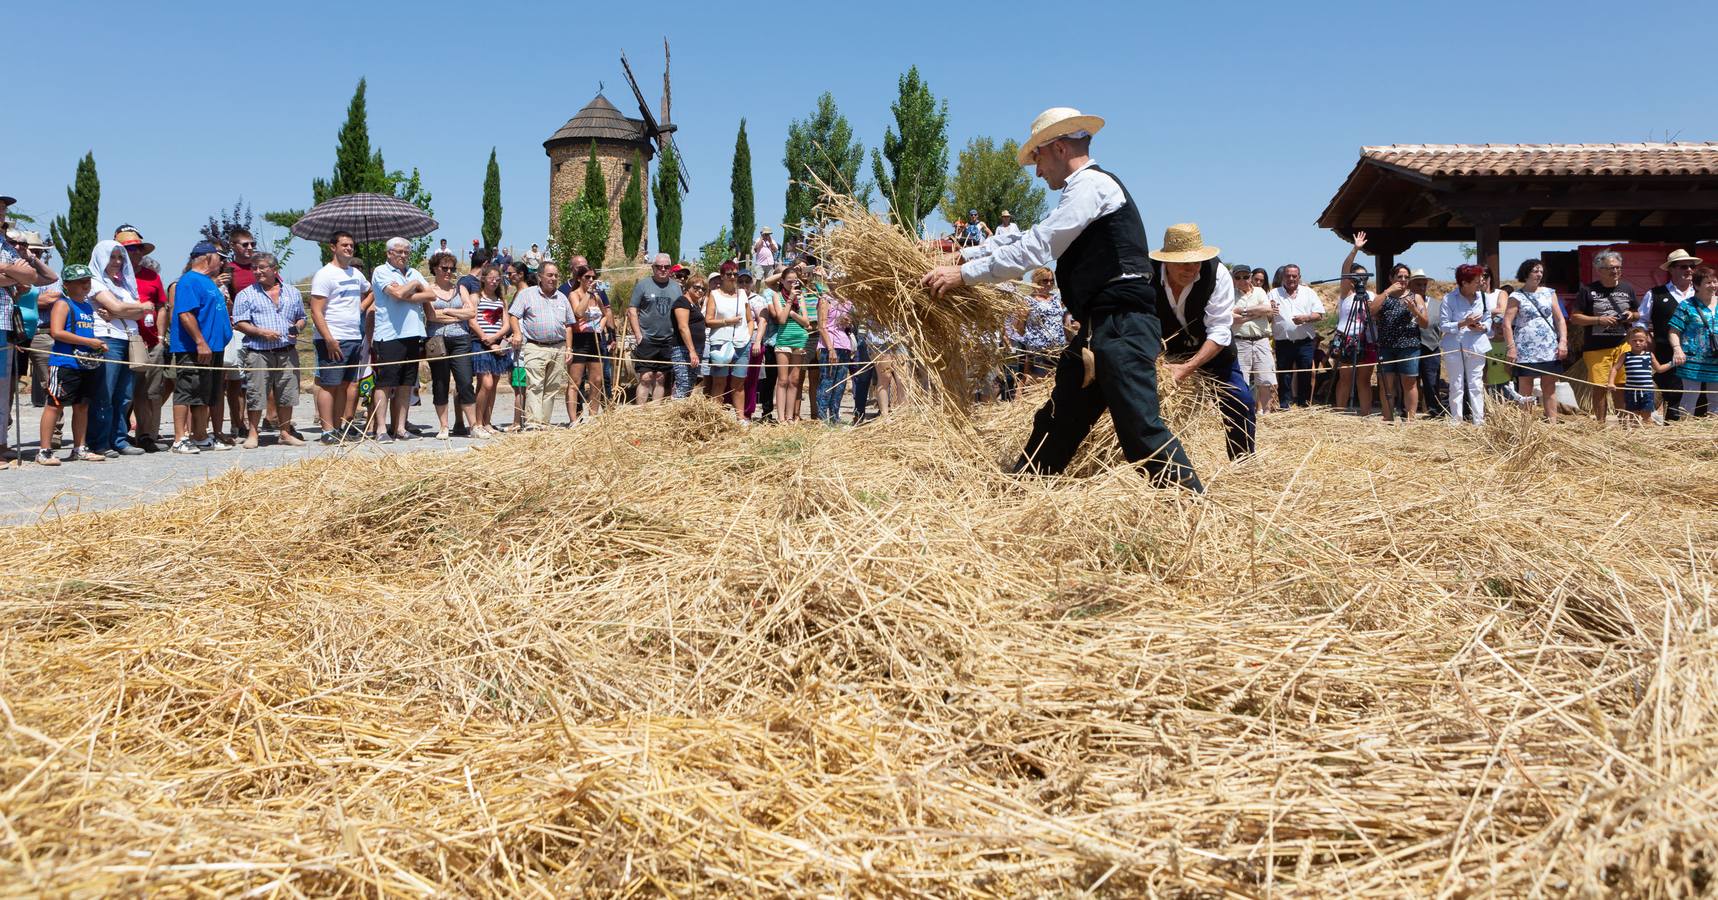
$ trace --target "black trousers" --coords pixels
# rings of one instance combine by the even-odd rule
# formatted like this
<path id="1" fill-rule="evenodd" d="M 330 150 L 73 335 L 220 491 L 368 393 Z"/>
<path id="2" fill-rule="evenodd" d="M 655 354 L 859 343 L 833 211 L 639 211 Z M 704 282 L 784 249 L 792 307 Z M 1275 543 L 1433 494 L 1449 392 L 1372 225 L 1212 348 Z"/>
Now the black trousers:
<path id="1" fill-rule="evenodd" d="M 1662 399 L 1666 402 L 1665 413 L 1665 421 L 1674 421 L 1681 418 L 1680 404 L 1682 395 L 1681 378 L 1674 369 L 1664 372 L 1654 374 L 1654 379 Z M 1670 362 L 1674 354 L 1673 348 L 1666 342 L 1662 345 L 1655 344 L 1653 348 L 1654 359 L 1662 364 Z"/>
<path id="2" fill-rule="evenodd" d="M 1125 459 L 1140 466 L 1153 484 L 1162 487 L 1177 485 L 1202 494 L 1204 489 L 1181 445 L 1160 418 L 1156 362 L 1163 343 L 1159 324 L 1154 314 L 1132 308 L 1094 313 L 1058 359 L 1054 386 L 1049 400 L 1035 415 L 1033 429 L 1016 470 L 1055 475 L 1065 470 L 1101 414 L 1109 410 Z M 1090 347 L 1097 365 L 1093 384 L 1081 387 L 1085 372 L 1080 349 Z"/>

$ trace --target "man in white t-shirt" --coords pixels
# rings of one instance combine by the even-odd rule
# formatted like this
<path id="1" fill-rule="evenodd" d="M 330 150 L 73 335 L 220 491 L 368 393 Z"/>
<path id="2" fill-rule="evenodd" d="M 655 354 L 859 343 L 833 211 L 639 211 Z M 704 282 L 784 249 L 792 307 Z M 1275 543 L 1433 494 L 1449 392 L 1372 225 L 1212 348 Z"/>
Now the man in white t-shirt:
<path id="1" fill-rule="evenodd" d="M 386 243 L 386 262 L 373 270 L 371 282 L 374 300 L 374 331 L 372 337 L 376 367 L 377 417 L 386 409 L 389 413 L 389 429 L 380 437 L 383 443 L 410 438 L 405 426 L 411 390 L 418 381 L 420 363 L 424 359 L 426 338 L 426 306 L 437 300 L 433 290 L 416 269 L 409 266 L 410 242 L 396 236 Z"/>
<path id="2" fill-rule="evenodd" d="M 1000 223 L 994 231 L 994 235 L 998 237 L 1020 234 L 1020 229 L 1013 221 L 1010 211 L 1003 210 L 1000 215 Z"/>
<path id="3" fill-rule="evenodd" d="M 1315 292 L 1301 283 L 1301 274 L 1298 265 L 1290 264 L 1283 268 L 1282 284 L 1268 295 L 1278 310 L 1272 322 L 1280 397 L 1280 408 L 1286 410 L 1291 402 L 1303 408 L 1308 406 L 1312 395 L 1314 358 L 1317 334 L 1316 325 L 1326 314 L 1322 301 Z"/>
<path id="4" fill-rule="evenodd" d="M 352 234 L 337 231 L 329 244 L 334 260 L 318 271 L 312 281 L 309 314 L 315 332 L 314 343 L 318 366 L 315 381 L 315 400 L 322 427 L 321 443 L 328 445 L 361 438 L 357 431 L 349 427 L 357 405 L 357 389 L 363 352 L 363 317 L 373 302 L 368 279 L 352 265 L 356 244 Z"/>
<path id="5" fill-rule="evenodd" d="M 536 273 L 541 267 L 543 257 L 538 244 L 533 243 L 530 248 L 522 257 L 529 271 Z"/>

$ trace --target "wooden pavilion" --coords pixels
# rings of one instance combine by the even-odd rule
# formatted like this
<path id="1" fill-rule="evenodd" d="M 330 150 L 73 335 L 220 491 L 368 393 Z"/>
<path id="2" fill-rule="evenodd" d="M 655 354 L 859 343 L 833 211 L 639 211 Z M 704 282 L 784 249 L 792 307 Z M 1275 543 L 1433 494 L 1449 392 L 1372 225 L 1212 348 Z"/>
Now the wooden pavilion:
<path id="1" fill-rule="evenodd" d="M 1689 246 L 1718 236 L 1718 142 L 1612 144 L 1394 145 L 1361 148 L 1360 159 L 1316 223 L 1349 241 L 1355 231 L 1366 231 L 1378 272 L 1388 272 L 1396 256 L 1424 241 L 1472 241 L 1478 246 L 1478 261 L 1505 276 L 1497 267 L 1500 242 L 1669 242 Z"/>

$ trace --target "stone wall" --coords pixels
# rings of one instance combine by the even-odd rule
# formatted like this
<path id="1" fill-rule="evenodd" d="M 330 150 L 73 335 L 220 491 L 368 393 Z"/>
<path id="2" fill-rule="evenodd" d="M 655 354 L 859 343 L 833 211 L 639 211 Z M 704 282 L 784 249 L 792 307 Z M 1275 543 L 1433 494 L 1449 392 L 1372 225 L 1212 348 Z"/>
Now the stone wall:
<path id="1" fill-rule="evenodd" d="M 631 260 L 623 259 L 619 208 L 631 176 L 630 167 L 635 151 L 631 144 L 598 141 L 597 146 L 598 163 L 603 173 L 608 195 L 611 226 L 605 267 L 636 265 L 649 253 L 650 220 L 650 168 L 648 155 L 640 154 L 644 169 L 641 175 L 644 190 L 645 224 L 638 257 Z M 575 202 L 583 192 L 589 142 L 573 146 L 557 147 L 550 152 L 550 211 L 549 234 L 553 235 L 558 226 L 559 212 L 564 203 Z"/>

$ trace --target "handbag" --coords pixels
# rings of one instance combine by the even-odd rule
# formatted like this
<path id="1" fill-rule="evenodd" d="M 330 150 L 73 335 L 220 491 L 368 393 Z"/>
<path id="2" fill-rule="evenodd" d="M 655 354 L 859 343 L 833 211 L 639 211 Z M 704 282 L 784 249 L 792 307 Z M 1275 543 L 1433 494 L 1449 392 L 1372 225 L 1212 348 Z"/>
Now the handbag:
<path id="1" fill-rule="evenodd" d="M 527 387 L 529 381 L 527 368 L 521 363 L 515 365 L 512 370 L 510 376 L 510 386 L 516 389 L 523 389 Z"/>
<path id="2" fill-rule="evenodd" d="M 730 340 L 725 341 L 712 341 L 707 348 L 706 354 L 709 364 L 713 366 L 728 366 L 733 363 L 737 355 L 736 343 Z"/>
<path id="3" fill-rule="evenodd" d="M 149 370 L 149 348 L 141 335 L 133 334 L 128 336 L 127 358 L 128 366 L 132 372 L 141 374 Z"/>
<path id="4" fill-rule="evenodd" d="M 22 347 L 28 345 L 29 341 L 26 331 L 22 311 L 15 302 L 11 309 L 8 325 L 7 340 L 9 344 Z"/>
<path id="5" fill-rule="evenodd" d="M 444 358 L 448 355 L 445 338 L 439 335 L 428 338 L 425 345 L 425 359 L 432 361 Z"/>

